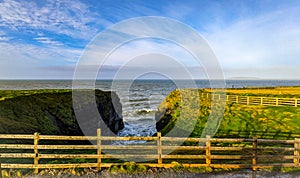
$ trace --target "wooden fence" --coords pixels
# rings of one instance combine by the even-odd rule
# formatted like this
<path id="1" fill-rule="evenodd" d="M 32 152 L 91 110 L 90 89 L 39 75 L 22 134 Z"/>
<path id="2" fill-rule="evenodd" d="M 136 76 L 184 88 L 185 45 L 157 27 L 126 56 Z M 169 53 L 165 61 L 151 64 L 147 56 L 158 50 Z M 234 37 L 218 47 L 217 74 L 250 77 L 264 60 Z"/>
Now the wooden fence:
<path id="1" fill-rule="evenodd" d="M 225 100 L 226 102 L 230 102 L 239 104 L 254 105 L 276 106 L 292 106 L 296 107 L 300 106 L 300 99 L 296 98 L 284 98 L 268 97 L 250 96 L 230 95 L 226 95 L 210 93 L 201 93 L 201 97 L 211 98 L 214 99 Z"/>
<path id="2" fill-rule="evenodd" d="M 300 139 L 288 140 L 273 140 L 250 138 L 252 139 L 218 138 L 212 138 L 208 136 L 205 138 L 184 138 L 164 137 L 158 132 L 156 137 L 131 137 L 101 136 L 101 132 L 99 128 L 96 136 L 68 136 L 40 135 L 36 133 L 33 135 L 14 135 L 0 134 L 0 153 L 1 167 L 4 168 L 34 169 L 34 173 L 38 173 L 38 169 L 57 168 L 101 168 L 125 164 L 123 159 L 131 159 L 139 164 L 145 165 L 151 167 L 171 167 L 176 165 L 173 160 L 187 167 L 198 167 L 227 168 L 249 168 L 253 169 L 278 166 L 283 167 L 298 167 L 299 163 Z M 117 145 L 115 141 L 133 141 L 131 140 L 148 141 L 142 144 L 124 145 Z M 62 144 L 61 141 L 81 141 L 94 140 L 96 144 Z M 82 163 L 74 162 L 72 164 L 72 159 L 85 159 Z M 177 146 L 173 143 L 186 141 L 184 146 Z M 2 143 L 6 140 L 10 140 L 18 141 L 18 143 Z M 20 143 L 21 140 L 29 141 L 32 143 Z M 112 153 L 106 153 L 107 150 L 116 150 Z M 42 140 L 48 144 L 41 144 Z M 55 144 L 49 144 L 52 140 Z M 69 162 L 63 161 L 68 160 Z"/>

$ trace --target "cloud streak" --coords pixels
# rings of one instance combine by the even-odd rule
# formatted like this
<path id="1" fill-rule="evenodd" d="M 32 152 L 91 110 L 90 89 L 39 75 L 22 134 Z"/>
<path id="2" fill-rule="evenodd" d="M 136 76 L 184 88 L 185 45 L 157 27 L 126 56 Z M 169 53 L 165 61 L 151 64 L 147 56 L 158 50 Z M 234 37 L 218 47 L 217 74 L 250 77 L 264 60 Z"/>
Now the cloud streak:
<path id="1" fill-rule="evenodd" d="M 31 2 L 25 1 L 4 0 L 4 1 L 0 3 L 0 27 L 5 27 L 17 31 L 22 31 L 29 28 L 37 30 L 43 30 L 56 33 L 70 36 L 74 38 L 85 39 L 89 39 L 97 33 L 98 29 L 92 26 L 87 25 L 90 23 L 95 23 L 99 17 L 96 13 L 89 12 L 89 8 L 87 5 L 76 0 L 72 1 L 68 1 L 48 0 L 46 4 L 39 5 L 32 1 Z"/>

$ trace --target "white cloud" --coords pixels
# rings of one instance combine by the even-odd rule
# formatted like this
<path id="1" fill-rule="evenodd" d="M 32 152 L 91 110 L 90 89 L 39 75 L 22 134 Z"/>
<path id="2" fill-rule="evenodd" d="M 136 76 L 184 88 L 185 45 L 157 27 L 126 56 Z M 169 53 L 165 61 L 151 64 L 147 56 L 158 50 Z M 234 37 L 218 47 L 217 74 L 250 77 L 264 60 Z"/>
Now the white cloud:
<path id="1" fill-rule="evenodd" d="M 41 43 L 49 45 L 60 46 L 64 45 L 61 43 L 61 42 L 50 39 L 52 38 L 42 36 L 41 37 L 33 38 L 36 40 Z"/>
<path id="2" fill-rule="evenodd" d="M 12 37 L 9 37 L 4 31 L 0 31 L 0 42 L 4 42 L 8 41 L 12 39 Z"/>
<path id="3" fill-rule="evenodd" d="M 236 77 L 245 75 L 249 76 L 251 70 L 253 77 L 281 78 L 285 78 L 290 77 L 295 74 L 294 66 L 300 66 L 300 53 L 299 49 L 300 43 L 300 23 L 298 19 L 300 10 L 299 6 L 287 9 L 282 9 L 279 11 L 275 11 L 252 18 L 239 20 L 229 26 L 220 28 L 217 24 L 211 25 L 209 30 L 204 35 L 215 52 L 224 69 L 226 75 L 230 77 Z M 291 74 L 287 73 L 291 68 Z M 281 74 L 277 73 L 281 70 Z M 235 76 L 230 76 L 234 73 Z"/>
<path id="4" fill-rule="evenodd" d="M 10 37 L 0 36 L 0 42 L 3 41 L 9 41 L 11 38 Z"/>
<path id="5" fill-rule="evenodd" d="M 59 46 L 51 46 L 41 47 L 33 45 L 27 44 L 0 42 L 0 49 L 6 49 L 0 51 L 0 64 L 1 68 L 0 73 L 0 78 L 4 79 L 23 78 L 50 78 L 54 76 L 57 78 L 59 78 L 59 74 L 53 70 L 52 73 L 48 70 L 47 72 L 43 72 L 44 66 L 61 65 L 74 65 L 78 59 L 82 52 L 80 49 L 68 48 L 62 48 Z M 60 77 L 65 78 L 72 78 L 71 77 L 68 72 L 68 76 L 60 76 Z"/>
<path id="6" fill-rule="evenodd" d="M 4 1 L 0 3 L 0 26 L 22 31 L 22 30 L 30 28 L 40 30 L 44 30 L 55 33 L 60 34 L 68 35 L 74 38 L 85 39 L 89 39 L 97 33 L 98 29 L 90 26 L 89 23 L 97 23 L 97 20 L 101 18 L 96 14 L 90 11 L 88 6 L 85 4 L 75 0 L 73 1 L 66 1 L 50 0 L 46 2 L 44 6 L 38 6 L 35 2 L 25 1 L 4 0 Z"/>

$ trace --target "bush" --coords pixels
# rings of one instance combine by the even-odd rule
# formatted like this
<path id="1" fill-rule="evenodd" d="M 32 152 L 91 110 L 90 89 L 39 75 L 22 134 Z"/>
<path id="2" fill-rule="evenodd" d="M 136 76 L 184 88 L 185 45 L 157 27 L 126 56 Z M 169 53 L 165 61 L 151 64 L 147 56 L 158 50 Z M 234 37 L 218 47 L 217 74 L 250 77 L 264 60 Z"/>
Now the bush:
<path id="1" fill-rule="evenodd" d="M 144 165 L 138 165 L 136 168 L 136 172 L 143 172 L 147 171 L 147 167 Z"/>
<path id="2" fill-rule="evenodd" d="M 137 166 L 135 162 L 127 162 L 126 164 L 125 162 L 126 171 L 129 173 L 134 173 L 136 170 Z"/>
<path id="3" fill-rule="evenodd" d="M 118 172 L 119 169 L 118 166 L 112 166 L 109 168 L 109 172 L 115 173 L 113 172 Z"/>
<path id="4" fill-rule="evenodd" d="M 174 165 L 173 168 L 175 171 L 180 171 L 184 170 L 184 166 L 181 164 L 177 162 L 174 161 L 170 164 Z"/>

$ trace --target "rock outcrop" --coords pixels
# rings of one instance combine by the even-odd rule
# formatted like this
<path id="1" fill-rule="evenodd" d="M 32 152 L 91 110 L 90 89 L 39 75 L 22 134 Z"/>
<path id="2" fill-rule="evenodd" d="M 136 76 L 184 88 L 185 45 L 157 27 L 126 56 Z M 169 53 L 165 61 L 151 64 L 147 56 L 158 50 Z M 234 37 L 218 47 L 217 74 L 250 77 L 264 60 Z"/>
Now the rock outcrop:
<path id="1" fill-rule="evenodd" d="M 77 135 L 82 135 L 86 133 L 81 129 L 81 125 L 79 123 L 75 114 L 72 99 L 72 90 L 67 90 L 55 91 L 49 90 L 49 92 L 40 93 L 30 90 L 26 96 L 17 96 L 0 101 L 0 133 L 25 133 L 30 134 L 37 132 L 44 134 Z M 91 103 L 95 104 L 101 119 L 114 134 L 125 127 L 122 118 L 122 107 L 118 97 L 115 93 L 97 90 L 93 91 L 96 101 L 88 101 L 85 103 L 80 103 L 76 107 L 87 108 Z M 94 126 L 90 128 L 92 135 L 96 135 L 96 129 L 99 125 L 91 123 Z M 86 115 L 86 121 L 90 121 L 89 115 Z M 81 95 L 84 96 L 84 90 Z M 93 119 L 99 120 L 99 117 Z"/>

